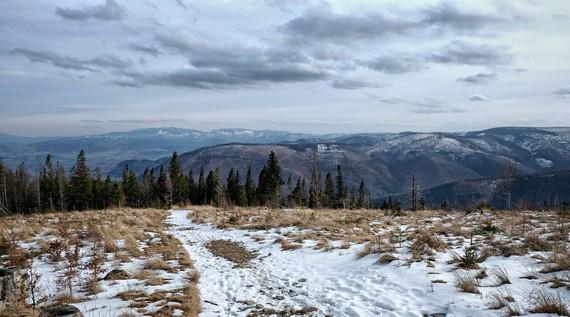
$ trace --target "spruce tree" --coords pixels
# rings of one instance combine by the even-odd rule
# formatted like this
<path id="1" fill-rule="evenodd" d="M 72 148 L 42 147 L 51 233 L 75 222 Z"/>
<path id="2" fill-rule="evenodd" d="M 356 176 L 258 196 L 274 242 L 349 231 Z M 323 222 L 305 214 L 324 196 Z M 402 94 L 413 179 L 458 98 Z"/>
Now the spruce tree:
<path id="1" fill-rule="evenodd" d="M 197 204 L 196 201 L 196 195 L 197 189 L 194 178 L 192 169 L 190 170 L 187 176 L 187 189 L 188 187 L 187 200 L 189 201 L 193 204 Z"/>
<path id="2" fill-rule="evenodd" d="M 128 168 L 127 164 L 123 172 L 122 184 L 121 185 L 125 196 L 126 204 L 131 207 L 140 207 L 139 200 L 139 192 L 137 180 L 136 176 L 134 172 Z"/>
<path id="3" fill-rule="evenodd" d="M 297 180 L 296 184 L 294 188 L 289 196 L 289 202 L 290 206 L 294 207 L 298 207 L 303 205 L 303 193 L 304 189 L 302 185 L 301 178 L 302 177 L 298 177 Z"/>
<path id="4" fill-rule="evenodd" d="M 324 198 L 324 206 L 330 208 L 336 208 L 337 205 L 336 200 L 336 195 L 335 191 L 333 178 L 331 174 L 329 173 L 328 172 L 325 178 Z"/>
<path id="5" fill-rule="evenodd" d="M 157 188 L 158 192 L 159 200 L 162 206 L 168 205 L 168 207 L 170 203 L 171 189 L 171 184 L 168 176 L 164 170 L 163 166 L 161 166 L 159 171 L 159 175 L 157 181 Z"/>
<path id="6" fill-rule="evenodd" d="M 338 207 L 342 208 L 346 208 L 347 198 L 347 194 L 341 167 L 340 165 L 337 165 L 337 169 L 336 184 L 337 188 L 336 193 L 336 199 Z"/>
<path id="7" fill-rule="evenodd" d="M 217 207 L 221 202 L 222 198 L 220 185 L 219 180 L 219 174 L 217 169 L 214 171 L 210 170 L 206 179 L 206 199 L 207 203 Z"/>
<path id="8" fill-rule="evenodd" d="M 41 170 L 40 184 L 41 210 L 55 210 L 56 201 L 55 200 L 57 197 L 57 184 L 55 172 L 53 165 L 52 158 L 51 154 L 47 154 L 44 165 Z"/>
<path id="9" fill-rule="evenodd" d="M 207 203 L 206 190 L 206 183 L 204 167 L 203 165 L 200 169 L 200 172 L 198 182 L 197 196 L 198 200 L 198 204 L 202 204 L 202 205 Z"/>
<path id="10" fill-rule="evenodd" d="M 7 170 L 2 159 L 0 157 L 0 212 L 2 212 L 7 213 L 9 209 L 8 202 L 8 198 L 7 191 L 8 193 L 7 180 Z"/>
<path id="11" fill-rule="evenodd" d="M 93 187 L 92 185 L 93 195 L 93 202 L 92 204 L 95 209 L 104 209 L 105 207 L 105 197 L 104 181 L 103 181 L 101 172 L 99 168 L 96 168 L 95 173 L 95 177 L 93 181 Z"/>
<path id="12" fill-rule="evenodd" d="M 66 190 L 68 186 L 67 181 L 66 175 L 65 174 L 65 170 L 62 166 L 58 166 L 56 173 L 56 178 L 57 198 L 56 200 L 58 204 L 57 210 L 63 211 L 67 209 L 68 205 L 68 204 L 65 203 L 69 200 L 69 198 L 65 196 Z"/>
<path id="13" fill-rule="evenodd" d="M 185 179 L 180 162 L 177 152 L 174 152 L 169 163 L 169 174 L 170 180 L 172 184 L 172 203 L 175 204 L 185 201 L 187 194 L 187 182 Z"/>
<path id="14" fill-rule="evenodd" d="M 267 160 L 265 167 L 265 171 L 260 177 L 261 181 L 259 186 L 263 185 L 261 192 L 262 197 L 261 200 L 265 204 L 269 205 L 273 207 L 278 207 L 281 201 L 282 187 L 285 183 L 283 182 L 282 175 L 282 170 L 280 166 L 277 158 L 275 152 L 271 151 Z"/>
<path id="15" fill-rule="evenodd" d="M 358 192 L 357 208 L 368 208 L 370 207 L 369 200 L 368 196 L 369 196 L 368 190 L 365 185 L 364 180 L 361 180 Z"/>
<path id="16" fill-rule="evenodd" d="M 309 195 L 309 203 L 308 201 L 309 208 L 316 209 L 320 208 L 321 206 L 321 192 L 320 175 L 317 174 L 316 170 L 313 169 L 312 172 L 310 184 Z"/>
<path id="17" fill-rule="evenodd" d="M 236 204 L 236 202 L 233 197 L 235 197 L 233 192 L 235 189 L 235 175 L 234 170 L 235 169 L 231 168 L 226 179 L 226 196 L 231 204 Z"/>
<path id="18" fill-rule="evenodd" d="M 70 207 L 75 210 L 84 210 L 90 208 L 90 204 L 92 201 L 92 181 L 90 171 L 88 167 L 85 153 L 82 149 L 78 156 L 74 167 L 72 168 L 72 172 L 69 191 Z"/>
<path id="19" fill-rule="evenodd" d="M 246 178 L 245 182 L 244 189 L 246 200 L 245 204 L 248 206 L 254 206 L 256 202 L 256 188 L 253 180 L 251 168 L 250 166 L 247 170 L 246 174 Z"/>

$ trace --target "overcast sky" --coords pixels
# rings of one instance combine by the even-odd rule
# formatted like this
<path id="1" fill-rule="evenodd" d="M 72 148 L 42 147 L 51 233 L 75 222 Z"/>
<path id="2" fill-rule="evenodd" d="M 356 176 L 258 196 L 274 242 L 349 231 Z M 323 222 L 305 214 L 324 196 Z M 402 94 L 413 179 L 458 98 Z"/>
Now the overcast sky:
<path id="1" fill-rule="evenodd" d="M 570 6 L 569 0 L 388 1 L 222 0 L 0 0 L 0 132 L 24 135 L 73 135 L 99 133 L 147 127 L 170 126 L 208 130 L 219 128 L 271 129 L 318 133 L 339 132 L 438 131 L 476 130 L 497 126 L 567 126 L 570 119 Z"/>

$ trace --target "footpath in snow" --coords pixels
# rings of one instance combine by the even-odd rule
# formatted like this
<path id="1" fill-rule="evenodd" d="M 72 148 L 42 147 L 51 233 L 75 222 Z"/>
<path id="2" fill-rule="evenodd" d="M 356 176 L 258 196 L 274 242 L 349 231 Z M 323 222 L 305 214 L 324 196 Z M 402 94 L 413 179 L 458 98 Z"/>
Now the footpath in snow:
<path id="1" fill-rule="evenodd" d="M 328 252 L 313 250 L 311 242 L 306 242 L 302 249 L 282 252 L 280 244 L 273 241 L 281 235 L 276 230 L 253 231 L 217 229 L 209 225 L 195 224 L 187 217 L 190 211 L 173 211 L 167 221 L 171 225 L 170 232 L 182 242 L 192 258 L 201 276 L 199 284 L 203 307 L 202 316 L 244 316 L 264 308 L 279 311 L 309 309 L 317 308 L 309 316 L 422 316 L 442 313 L 448 316 L 500 316 L 500 312 L 486 309 L 483 299 L 472 294 L 459 293 L 452 285 L 453 275 L 442 268 L 429 268 L 418 262 L 408 266 L 397 261 L 383 266 L 374 264 L 376 257 L 368 256 L 357 260 L 355 254 L 362 246 L 357 245 L 345 250 L 335 250 Z M 245 247 L 259 255 L 246 267 L 239 267 L 224 258 L 214 256 L 205 246 L 209 241 L 220 239 L 242 242 Z M 433 284 L 429 281 L 442 277 L 451 283 L 445 284 Z M 264 241 L 253 237 L 264 236 Z"/>

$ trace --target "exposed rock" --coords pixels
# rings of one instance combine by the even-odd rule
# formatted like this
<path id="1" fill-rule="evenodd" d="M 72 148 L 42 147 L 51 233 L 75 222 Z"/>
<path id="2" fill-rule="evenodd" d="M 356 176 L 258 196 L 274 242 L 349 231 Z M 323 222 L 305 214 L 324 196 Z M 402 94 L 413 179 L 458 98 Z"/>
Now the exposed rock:
<path id="1" fill-rule="evenodd" d="M 55 305 L 57 306 L 52 306 L 45 308 L 42 309 L 38 317 L 83 317 L 83 315 L 79 309 L 73 306 L 69 305 Z"/>
<path id="2" fill-rule="evenodd" d="M 121 280 L 130 279 L 130 275 L 124 270 L 120 269 L 115 269 L 111 271 L 104 277 L 104 280 Z"/>

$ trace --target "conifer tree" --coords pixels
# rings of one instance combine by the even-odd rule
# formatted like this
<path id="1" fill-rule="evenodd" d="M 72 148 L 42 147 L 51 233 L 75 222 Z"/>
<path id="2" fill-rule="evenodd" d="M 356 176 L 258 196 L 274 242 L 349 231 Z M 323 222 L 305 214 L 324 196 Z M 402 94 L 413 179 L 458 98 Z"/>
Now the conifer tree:
<path id="1" fill-rule="evenodd" d="M 210 205 L 218 206 L 221 202 L 222 198 L 220 185 L 219 180 L 219 173 L 218 169 L 214 170 L 215 171 L 210 170 L 206 179 L 206 200 Z"/>
<path id="2" fill-rule="evenodd" d="M 187 196 L 187 182 L 185 179 L 180 162 L 177 152 L 174 152 L 169 163 L 169 175 L 172 186 L 172 203 L 176 204 L 184 201 Z"/>
<path id="3" fill-rule="evenodd" d="M 75 210 L 84 210 L 90 208 L 90 204 L 92 201 L 92 181 L 90 171 L 88 167 L 85 153 L 82 149 L 78 156 L 75 164 L 72 170 L 69 192 L 70 206 Z"/>
<path id="4" fill-rule="evenodd" d="M 93 184 L 92 188 L 93 192 L 93 208 L 98 209 L 104 209 L 105 207 L 105 197 L 104 181 L 103 181 L 101 172 L 99 168 L 96 168 L 95 173 L 95 177 L 93 181 Z"/>
<path id="5" fill-rule="evenodd" d="M 358 195 L 357 207 L 360 208 L 370 208 L 369 197 L 369 193 L 364 182 L 364 180 L 361 180 L 359 188 Z"/>
<path id="6" fill-rule="evenodd" d="M 155 194 L 155 183 L 154 170 L 147 167 L 143 173 L 143 178 L 141 182 L 139 187 L 141 198 L 142 204 L 147 208 L 151 207 L 155 204 L 153 203 Z"/>
<path id="7" fill-rule="evenodd" d="M 278 207 L 281 201 L 282 189 L 282 185 L 286 184 L 282 181 L 282 171 L 277 158 L 275 152 L 271 151 L 268 158 L 266 163 L 264 169 L 260 175 L 260 181 L 259 185 L 260 189 L 260 202 L 265 205 L 269 205 L 273 207 Z"/>
<path id="8" fill-rule="evenodd" d="M 324 199 L 324 206 L 330 208 L 336 208 L 337 204 L 337 197 L 335 191 L 333 178 L 331 174 L 327 173 L 325 177 Z"/>
<path id="9" fill-rule="evenodd" d="M 187 184 L 188 190 L 187 199 L 193 204 L 197 204 L 196 199 L 196 195 L 197 189 L 192 170 L 190 170 L 187 176 L 187 180 L 188 186 Z"/>
<path id="10" fill-rule="evenodd" d="M 308 201 L 309 208 L 317 209 L 321 207 L 321 187 L 320 174 L 318 175 L 316 171 L 313 168 L 312 172 L 310 184 L 309 195 L 309 203 Z"/>
<path id="11" fill-rule="evenodd" d="M 200 174 L 199 174 L 197 195 L 198 199 L 198 204 L 205 204 L 207 203 L 206 190 L 206 183 L 204 167 L 203 165 L 200 169 Z"/>
<path id="12" fill-rule="evenodd" d="M 55 172 L 53 165 L 52 158 L 51 154 L 47 154 L 45 162 L 43 167 L 42 167 L 40 179 L 40 197 L 42 198 L 41 209 L 44 210 L 55 210 L 55 200 L 57 197 L 57 184 Z"/>
<path id="13" fill-rule="evenodd" d="M 67 179 L 65 175 L 65 170 L 62 166 L 58 166 L 56 173 L 56 179 L 57 197 L 56 201 L 58 202 L 58 210 L 62 211 L 66 210 L 68 205 L 65 203 L 68 201 L 68 197 L 65 196 L 67 186 Z"/>
<path id="14" fill-rule="evenodd" d="M 347 198 L 347 194 L 341 167 L 340 165 L 337 165 L 336 186 L 337 186 L 336 195 L 336 199 L 338 207 L 342 208 L 346 208 Z"/>
<path id="15" fill-rule="evenodd" d="M 244 188 L 245 196 L 246 200 L 245 205 L 250 206 L 251 206 L 255 205 L 256 201 L 256 188 L 253 180 L 251 168 L 250 166 L 247 170 L 246 174 L 246 178 Z"/>
<path id="16" fill-rule="evenodd" d="M 161 205 L 165 206 L 170 206 L 171 187 L 172 185 L 171 184 L 168 176 L 164 170 L 163 166 L 161 166 L 159 171 L 159 175 L 157 180 L 157 184 L 158 194 Z"/>
<path id="17" fill-rule="evenodd" d="M 7 213 L 8 213 L 9 209 L 8 203 L 7 186 L 7 170 L 2 159 L 0 157 L 0 212 Z"/>
<path id="18" fill-rule="evenodd" d="M 127 164 L 123 172 L 122 184 L 121 185 L 122 189 L 125 196 L 126 204 L 131 207 L 140 207 L 139 200 L 139 192 L 137 180 L 136 176 L 134 172 L 128 168 Z"/>

